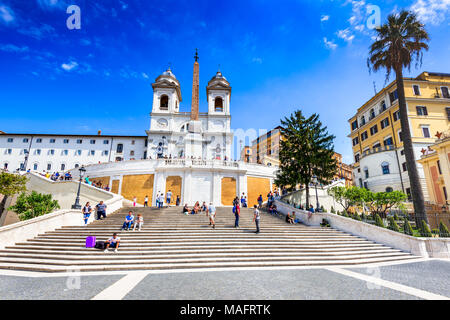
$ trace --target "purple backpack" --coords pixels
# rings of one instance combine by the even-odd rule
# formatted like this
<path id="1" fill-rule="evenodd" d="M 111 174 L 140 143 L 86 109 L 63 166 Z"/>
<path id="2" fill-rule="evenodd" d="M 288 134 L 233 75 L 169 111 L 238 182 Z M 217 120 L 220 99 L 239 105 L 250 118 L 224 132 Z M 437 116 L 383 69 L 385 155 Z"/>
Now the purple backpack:
<path id="1" fill-rule="evenodd" d="M 94 236 L 88 236 L 86 239 L 86 248 L 91 248 L 95 247 L 96 239 L 96 237 Z"/>

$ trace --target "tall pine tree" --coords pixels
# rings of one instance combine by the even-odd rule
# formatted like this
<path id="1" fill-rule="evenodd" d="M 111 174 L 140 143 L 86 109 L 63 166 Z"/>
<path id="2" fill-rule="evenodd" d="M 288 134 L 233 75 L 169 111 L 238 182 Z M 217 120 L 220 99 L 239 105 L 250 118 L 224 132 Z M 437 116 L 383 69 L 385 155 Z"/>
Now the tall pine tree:
<path id="1" fill-rule="evenodd" d="M 300 110 L 296 110 L 293 114 L 281 121 L 281 132 L 283 137 L 279 151 L 280 167 L 275 182 L 279 187 L 285 187 L 289 190 L 295 190 L 297 185 L 304 185 L 306 190 L 306 206 L 309 207 L 309 192 L 310 184 L 314 175 L 318 177 L 318 183 L 327 184 L 333 179 L 337 171 L 337 163 L 334 157 L 334 148 L 333 141 L 336 136 L 328 134 L 327 127 L 320 122 L 318 114 L 314 114 L 306 119 Z"/>

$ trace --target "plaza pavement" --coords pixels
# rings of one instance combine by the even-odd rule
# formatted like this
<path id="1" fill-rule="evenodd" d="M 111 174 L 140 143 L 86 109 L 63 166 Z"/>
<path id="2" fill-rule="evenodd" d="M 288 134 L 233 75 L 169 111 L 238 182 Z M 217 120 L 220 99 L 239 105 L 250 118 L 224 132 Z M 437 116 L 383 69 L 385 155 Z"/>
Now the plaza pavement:
<path id="1" fill-rule="evenodd" d="M 90 272 L 59 274 L 5 270 L 0 270 L 0 300 L 31 299 L 61 299 L 65 300 L 78 299 L 82 300 L 99 299 L 148 300 L 182 299 L 193 300 L 266 300 L 274 299 L 291 300 L 337 299 L 378 300 L 450 299 L 450 259 L 420 259 L 413 262 L 398 262 L 382 263 L 368 267 L 297 267 L 251 268 L 199 269 L 162 271 L 154 270 L 123 272 L 116 271 L 104 272 Z"/>

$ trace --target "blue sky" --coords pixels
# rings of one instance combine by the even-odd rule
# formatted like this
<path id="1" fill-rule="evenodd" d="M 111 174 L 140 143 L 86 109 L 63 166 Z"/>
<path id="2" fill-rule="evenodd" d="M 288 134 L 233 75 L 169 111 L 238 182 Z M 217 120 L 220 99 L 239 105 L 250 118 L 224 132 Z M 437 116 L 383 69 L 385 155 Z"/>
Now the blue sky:
<path id="1" fill-rule="evenodd" d="M 193 54 L 199 47 L 200 65 L 200 111 L 206 111 L 206 85 L 219 67 L 232 85 L 232 128 L 271 129 L 279 124 L 279 120 L 300 107 L 307 115 L 317 111 L 332 134 L 336 135 L 335 148 L 349 163 L 352 159 L 348 120 L 362 104 L 374 94 L 374 82 L 379 91 L 385 84 L 385 74 L 369 74 L 366 64 L 367 53 L 374 33 L 366 27 L 368 4 L 380 6 L 382 22 L 390 12 L 405 8 L 416 11 L 431 35 L 430 49 L 424 56 L 422 68 L 405 75 L 414 77 L 423 71 L 450 72 L 450 42 L 448 36 L 450 29 L 450 0 L 376 1 L 320 0 L 274 1 L 223 1 L 53 0 L 0 0 L 0 130 L 13 133 L 40 133 L 95 134 L 100 128 L 104 134 L 143 135 L 148 128 L 152 99 L 151 82 L 170 65 L 181 84 L 183 99 L 181 111 L 190 110 Z M 81 9 L 81 30 L 70 30 L 66 27 L 67 7 L 76 3 Z"/>

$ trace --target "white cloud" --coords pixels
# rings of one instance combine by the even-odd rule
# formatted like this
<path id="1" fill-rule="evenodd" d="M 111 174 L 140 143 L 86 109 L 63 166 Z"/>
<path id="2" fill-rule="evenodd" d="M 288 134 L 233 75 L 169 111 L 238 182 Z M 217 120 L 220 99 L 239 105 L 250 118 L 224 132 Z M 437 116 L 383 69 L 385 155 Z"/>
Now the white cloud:
<path id="1" fill-rule="evenodd" d="M 41 24 L 40 26 L 36 27 L 34 26 L 21 28 L 17 30 L 20 33 L 34 38 L 38 40 L 40 40 L 45 37 L 48 36 L 56 36 L 55 29 L 51 26 L 47 24 Z"/>
<path id="2" fill-rule="evenodd" d="M 143 71 L 142 75 L 144 77 L 142 78 L 149 79 L 149 76 L 145 73 Z"/>
<path id="3" fill-rule="evenodd" d="M 37 1 L 39 5 L 42 9 L 51 9 L 49 10 L 57 9 L 61 9 L 66 8 L 70 5 L 68 1 L 66 0 L 37 0 Z"/>
<path id="4" fill-rule="evenodd" d="M 410 9 L 417 14 L 420 21 L 424 23 L 430 23 L 434 25 L 437 25 L 441 23 L 447 18 L 450 13 L 450 0 L 416 0 L 416 2 L 412 5 Z"/>
<path id="5" fill-rule="evenodd" d="M 63 63 L 61 66 L 64 70 L 69 71 L 70 71 L 77 67 L 78 65 L 78 63 L 74 61 L 70 61 L 70 62 L 66 64 L 67 63 Z"/>
<path id="6" fill-rule="evenodd" d="M 259 64 L 262 64 L 263 61 L 262 58 L 258 57 L 254 57 L 252 60 L 252 62 Z"/>
<path id="7" fill-rule="evenodd" d="M 10 52 L 28 52 L 29 50 L 30 49 L 26 46 L 21 47 L 11 44 L 6 44 L 4 45 L 0 45 L 0 49 L 1 51 Z"/>
<path id="8" fill-rule="evenodd" d="M 336 49 L 338 45 L 336 44 L 332 41 L 328 41 L 326 37 L 324 37 L 323 40 L 325 45 L 327 49 L 334 50 Z"/>
<path id="9" fill-rule="evenodd" d="M 338 37 L 346 41 L 347 42 L 351 42 L 354 38 L 355 37 L 348 28 L 347 29 L 341 30 L 338 31 L 337 34 Z"/>
<path id="10" fill-rule="evenodd" d="M 10 23 L 11 22 L 15 19 L 13 11 L 10 8 L 5 5 L 0 5 L 0 21 L 2 21 L 6 23 Z"/>
<path id="11" fill-rule="evenodd" d="M 321 22 L 326 21 L 328 21 L 330 17 L 329 15 L 322 15 L 321 18 Z"/>

